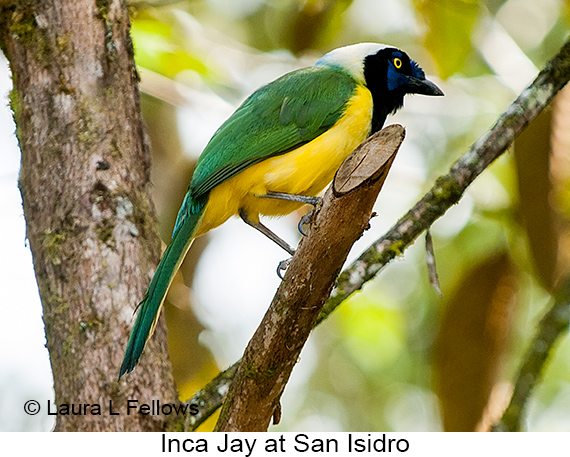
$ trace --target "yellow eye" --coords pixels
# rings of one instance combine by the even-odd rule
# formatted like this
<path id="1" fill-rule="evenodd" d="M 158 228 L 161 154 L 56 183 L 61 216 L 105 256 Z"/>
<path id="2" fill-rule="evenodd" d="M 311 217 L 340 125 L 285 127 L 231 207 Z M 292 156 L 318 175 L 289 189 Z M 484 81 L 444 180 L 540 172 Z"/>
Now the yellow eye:
<path id="1" fill-rule="evenodd" d="M 396 69 L 400 69 L 402 67 L 402 63 L 401 59 L 397 58 L 394 58 L 393 62 Z"/>

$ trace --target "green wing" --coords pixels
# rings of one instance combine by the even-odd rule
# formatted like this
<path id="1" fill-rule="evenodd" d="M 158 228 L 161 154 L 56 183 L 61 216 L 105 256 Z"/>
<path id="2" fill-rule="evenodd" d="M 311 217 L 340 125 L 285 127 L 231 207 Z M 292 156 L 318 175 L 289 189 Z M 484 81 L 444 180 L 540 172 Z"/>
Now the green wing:
<path id="1" fill-rule="evenodd" d="M 342 115 L 348 101 L 354 93 L 357 83 L 352 77 L 340 69 L 326 66 L 315 66 L 291 72 L 261 88 L 251 95 L 216 132 L 200 156 L 189 186 L 189 190 L 178 216 L 174 231 L 178 229 L 186 217 L 198 209 L 191 206 L 203 200 L 214 187 L 227 180 L 249 167 L 271 157 L 283 154 L 309 142 L 329 129 Z"/>

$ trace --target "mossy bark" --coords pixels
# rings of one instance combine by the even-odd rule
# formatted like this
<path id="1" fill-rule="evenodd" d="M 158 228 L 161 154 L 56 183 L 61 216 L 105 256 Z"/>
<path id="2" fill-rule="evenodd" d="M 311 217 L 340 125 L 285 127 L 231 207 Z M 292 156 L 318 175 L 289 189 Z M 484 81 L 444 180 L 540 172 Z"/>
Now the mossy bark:
<path id="1" fill-rule="evenodd" d="M 137 371 L 119 383 L 117 379 L 123 352 L 133 321 L 133 310 L 143 295 L 160 255 L 160 241 L 155 228 L 155 216 L 149 193 L 149 149 L 139 106 L 138 77 L 134 64 L 128 10 L 125 0 L 24 0 L 0 3 L 0 42 L 12 70 L 13 88 L 10 96 L 22 157 L 20 182 L 27 232 L 42 302 L 47 342 L 54 378 L 56 404 L 101 404 L 102 415 L 57 416 L 56 430 L 81 431 L 124 430 L 165 430 L 178 427 L 171 416 L 127 414 L 127 400 L 133 399 L 146 404 L 157 398 L 162 402 L 177 402 L 177 397 L 167 351 L 165 328 L 161 321 Z M 110 400 L 117 415 L 106 414 Z"/>

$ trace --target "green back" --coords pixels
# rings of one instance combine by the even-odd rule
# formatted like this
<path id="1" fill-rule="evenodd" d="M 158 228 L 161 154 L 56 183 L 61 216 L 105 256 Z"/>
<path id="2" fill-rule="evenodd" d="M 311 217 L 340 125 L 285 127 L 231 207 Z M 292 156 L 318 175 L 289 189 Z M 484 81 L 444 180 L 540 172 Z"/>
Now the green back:
<path id="1" fill-rule="evenodd" d="M 327 66 L 315 66 L 291 72 L 264 86 L 252 94 L 226 121 L 216 132 L 200 156 L 190 184 L 188 193 L 180 210 L 174 231 L 176 231 L 188 214 L 196 211 L 201 207 L 210 190 L 249 167 L 271 157 L 283 154 L 309 142 L 329 129 L 342 116 L 348 101 L 355 92 L 357 82 L 347 73 L 341 69 Z"/>

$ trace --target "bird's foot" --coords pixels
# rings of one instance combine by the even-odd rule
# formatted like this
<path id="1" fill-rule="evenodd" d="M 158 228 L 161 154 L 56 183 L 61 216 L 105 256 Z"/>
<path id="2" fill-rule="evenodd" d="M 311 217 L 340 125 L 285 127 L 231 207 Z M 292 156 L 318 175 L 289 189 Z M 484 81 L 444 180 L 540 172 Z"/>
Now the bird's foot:
<path id="1" fill-rule="evenodd" d="M 302 236 L 308 236 L 303 227 L 303 226 L 310 225 L 313 220 L 320 209 L 322 202 L 322 197 L 314 197 L 315 201 L 313 205 L 313 209 L 306 214 L 300 218 L 298 225 L 298 229 Z"/>
<path id="2" fill-rule="evenodd" d="M 286 271 L 291 263 L 292 257 L 291 258 L 284 260 L 280 262 L 279 263 L 277 267 L 277 274 L 282 281 L 284 279 L 282 273 Z"/>
<path id="3" fill-rule="evenodd" d="M 304 237 L 308 236 L 303 227 L 303 226 L 308 225 L 310 224 L 315 211 L 314 209 L 309 212 L 300 218 L 298 225 L 298 230 Z"/>

